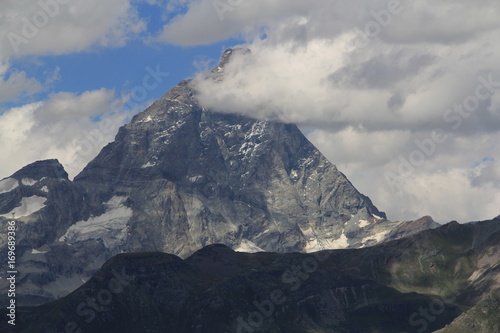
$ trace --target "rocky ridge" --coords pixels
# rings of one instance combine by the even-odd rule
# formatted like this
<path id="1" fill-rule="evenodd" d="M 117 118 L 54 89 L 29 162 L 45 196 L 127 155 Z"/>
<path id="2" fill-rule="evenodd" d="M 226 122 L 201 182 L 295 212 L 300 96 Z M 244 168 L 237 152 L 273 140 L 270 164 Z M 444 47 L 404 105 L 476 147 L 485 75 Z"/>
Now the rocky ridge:
<path id="1" fill-rule="evenodd" d="M 400 333 L 405 332 L 455 332 L 490 333 L 500 331 L 500 247 L 500 217 L 493 220 L 463 225 L 453 222 L 439 228 L 425 231 L 420 234 L 362 249 L 328 250 L 310 254 L 244 253 L 237 252 L 223 245 L 209 245 L 185 259 L 162 253 L 143 253 L 121 254 L 111 259 L 85 284 L 73 293 L 57 301 L 34 308 L 19 309 L 18 332 L 26 333 L 75 331 L 90 332 L 362 332 Z"/>

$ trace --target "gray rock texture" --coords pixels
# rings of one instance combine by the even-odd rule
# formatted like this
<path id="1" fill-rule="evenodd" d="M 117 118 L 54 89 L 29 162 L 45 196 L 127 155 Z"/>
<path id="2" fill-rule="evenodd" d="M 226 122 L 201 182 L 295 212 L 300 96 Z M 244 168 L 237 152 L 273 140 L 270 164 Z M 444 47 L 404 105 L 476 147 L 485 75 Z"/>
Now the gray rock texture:
<path id="1" fill-rule="evenodd" d="M 199 105 L 189 81 L 183 81 L 120 129 L 114 141 L 106 146 L 71 182 L 62 166 L 55 160 L 35 162 L 0 182 L 0 255 L 6 258 L 6 222 L 14 217 L 17 224 L 17 247 L 20 301 L 28 304 L 61 297 L 83 284 L 110 256 L 124 252 L 161 251 L 185 258 L 204 246 L 220 242 L 237 251 L 309 252 L 327 249 L 364 247 L 416 233 L 437 225 L 429 218 L 406 222 L 391 222 L 373 204 L 369 198 L 358 192 L 345 176 L 310 143 L 295 125 L 264 121 L 205 109 Z M 222 67 L 232 52 L 228 49 L 214 74 L 216 79 L 223 79 Z M 4 295 L 7 282 L 0 279 L 0 292 Z"/>

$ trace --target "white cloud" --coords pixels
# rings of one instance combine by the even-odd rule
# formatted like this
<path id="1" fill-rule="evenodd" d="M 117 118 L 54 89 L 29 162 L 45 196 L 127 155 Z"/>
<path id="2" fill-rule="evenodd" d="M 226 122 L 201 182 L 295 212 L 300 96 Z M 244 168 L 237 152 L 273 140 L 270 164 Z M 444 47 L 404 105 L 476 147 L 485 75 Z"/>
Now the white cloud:
<path id="1" fill-rule="evenodd" d="M 52 94 L 39 110 L 37 110 L 36 117 L 39 122 L 54 122 L 66 120 L 85 118 L 96 116 L 108 111 L 109 107 L 109 103 L 112 99 L 114 95 L 114 91 L 109 91 L 104 89 L 93 91 L 87 91 L 78 96 L 72 93 L 63 92 Z"/>
<path id="2" fill-rule="evenodd" d="M 90 0 L 86 1 L 64 0 L 46 0 L 34 1 L 24 0 L 0 2 L 0 103 L 7 101 L 15 101 L 19 98 L 31 96 L 41 91 L 43 86 L 51 83 L 59 78 L 58 68 L 55 72 L 48 74 L 45 83 L 30 77 L 26 72 L 10 67 L 13 60 L 24 56 L 57 55 L 86 51 L 98 46 L 103 47 L 113 47 L 122 46 L 130 39 L 144 31 L 146 27 L 145 22 L 139 18 L 138 14 L 131 0 L 110 0 L 106 1 Z"/>
<path id="3" fill-rule="evenodd" d="M 206 74 L 198 75 L 197 86 L 200 92 L 199 97 L 203 104 L 223 111 L 247 113 L 267 118 L 274 118 L 291 122 L 339 125 L 343 123 L 362 124 L 368 128 L 417 128 L 429 123 L 442 122 L 445 111 L 455 103 L 462 103 L 467 96 L 474 94 L 480 76 L 486 79 L 491 75 L 494 82 L 500 82 L 500 72 L 494 55 L 500 55 L 500 46 L 489 47 L 490 56 L 483 56 L 482 52 L 463 58 L 463 54 L 479 48 L 490 36 L 452 47 L 428 45 L 423 52 L 421 46 L 394 45 L 390 47 L 379 40 L 373 41 L 371 47 L 360 50 L 350 45 L 353 34 L 344 34 L 333 40 L 321 39 L 312 39 L 302 46 L 292 42 L 274 44 L 267 40 L 256 40 L 250 46 L 252 54 L 236 55 L 225 69 L 224 80 L 218 84 L 203 79 Z M 475 114 L 487 109 L 488 103 L 483 103 Z M 470 122 L 463 130 L 477 124 Z"/>
<path id="4" fill-rule="evenodd" d="M 139 17 L 132 0 L 83 1 L 67 0 L 13 1 L 9 0 L 0 2 L 0 103 L 17 101 L 21 106 L 3 110 L 0 114 L 0 144 L 2 148 L 2 164 L 0 170 L 0 178 L 10 175 L 24 165 L 40 159 L 57 158 L 63 163 L 70 176 L 75 176 L 89 160 L 93 158 L 106 143 L 112 140 L 117 130 L 137 109 L 113 110 L 113 106 L 121 105 L 114 95 L 114 91 L 104 89 L 88 91 L 77 94 L 70 92 L 53 93 L 45 101 L 33 102 L 33 95 L 47 89 L 50 84 L 60 78 L 59 67 L 51 73 L 45 73 L 45 83 L 30 77 L 27 72 L 17 70 L 10 65 L 15 61 L 22 61 L 25 56 L 59 55 L 92 50 L 98 47 L 121 47 L 129 40 L 141 34 L 146 28 L 145 21 Z"/>
<path id="5" fill-rule="evenodd" d="M 70 177 L 74 177 L 91 159 L 95 157 L 102 147 L 113 139 L 119 127 L 125 123 L 136 110 L 113 110 L 112 108 L 116 103 L 114 91 L 102 89 L 83 93 L 79 95 L 63 92 L 51 95 L 47 100 L 10 109 L 0 115 L 0 141 L 2 145 L 2 164 L 0 178 L 8 176 L 23 166 L 38 160 L 54 158 L 58 158 L 65 167 Z"/>
<path id="6" fill-rule="evenodd" d="M 499 215 L 498 209 L 500 201 L 500 170 L 498 163 L 500 156 L 498 145 L 500 133 L 480 133 L 470 137 L 450 136 L 448 140 L 435 146 L 435 152 L 425 156 L 423 163 L 419 165 L 401 162 L 400 156 L 408 162 L 413 151 L 420 151 L 414 141 L 417 136 L 422 140 L 431 137 L 430 133 L 413 134 L 408 131 L 380 131 L 368 132 L 352 128 L 339 131 L 314 130 L 307 136 L 325 155 L 339 167 L 362 193 L 368 194 L 379 208 L 387 211 L 391 219 L 412 219 L 418 216 L 429 214 L 439 222 L 446 222 L 454 219 L 463 222 L 490 218 Z M 387 181 L 386 175 L 389 172 L 398 177 L 393 183 Z M 399 177 L 400 169 L 405 172 L 404 177 Z"/>
<path id="7" fill-rule="evenodd" d="M 224 0 L 207 1 L 197 0 L 184 1 L 176 0 L 188 8 L 186 14 L 178 16 L 166 25 L 160 37 L 163 41 L 179 45 L 194 45 L 209 44 L 240 35 L 251 35 L 263 26 L 277 18 L 284 18 L 297 12 L 306 13 L 311 4 L 319 2 L 315 0 L 307 2 L 296 0 L 284 0 L 266 1 L 261 0 L 249 1 L 241 0 L 229 2 Z"/>
<path id="8" fill-rule="evenodd" d="M 194 80 L 203 106 L 222 112 L 236 112 L 258 118 L 297 123 L 312 130 L 309 137 L 353 182 L 393 219 L 409 219 L 428 214 L 443 222 L 453 219 L 463 221 L 490 218 L 499 214 L 500 179 L 497 164 L 500 147 L 500 69 L 498 62 L 500 55 L 500 3 L 494 0 L 439 2 L 428 0 L 416 2 L 379 1 L 362 1 L 350 2 L 323 0 L 298 1 L 189 1 L 187 13 L 174 18 L 165 27 L 161 38 L 168 43 L 187 45 L 204 44 L 242 35 L 249 41 L 243 46 L 252 49 L 251 54 L 236 53 L 224 70 L 224 80 L 217 84 L 203 72 Z M 411 170 L 396 187 L 390 186 L 385 176 L 387 172 L 400 175 L 402 159 L 412 161 Z M 222 2 L 231 6 L 214 9 L 213 4 Z M 454 104 L 463 104 L 462 108 L 453 109 Z M 436 136 L 445 139 L 431 142 Z"/>
<path id="9" fill-rule="evenodd" d="M 107 46 L 121 46 L 131 37 L 138 34 L 145 29 L 145 23 L 140 19 L 130 0 L 109 0 L 105 1 L 93 0 L 84 1 L 66 0 L 49 0 L 35 1 L 21 0 L 19 1 L 1 1 L 0 6 L 0 37 L 0 59 L 6 59 L 21 55 L 64 54 L 86 50 L 94 45 Z"/>
<path id="10" fill-rule="evenodd" d="M 15 100 L 22 96 L 29 96 L 42 90 L 42 86 L 40 82 L 33 78 L 28 78 L 26 72 L 22 71 L 11 71 L 7 72 L 6 67 L 9 67 L 5 65 L 3 70 L 0 69 L 0 103 L 4 101 L 11 100 Z"/>
<path id="11" fill-rule="evenodd" d="M 326 154 L 333 158 L 334 161 L 342 161 L 343 163 L 358 164 L 364 165 L 369 160 L 371 167 L 383 164 L 394 157 L 394 152 L 400 151 L 406 147 L 411 137 L 410 131 L 402 130 L 380 131 L 371 132 L 361 129 L 357 129 L 352 127 L 348 127 L 338 131 L 332 132 L 321 130 L 315 130 L 308 135 L 308 138 Z"/>
<path id="12" fill-rule="evenodd" d="M 500 13 L 500 4 L 494 0 L 480 0 L 472 2 L 464 0 L 459 0 L 454 2 L 426 0 L 415 2 L 390 0 L 360 0 L 353 2 L 337 0 L 276 0 L 272 1 L 260 0 L 217 0 L 213 1 L 191 0 L 175 0 L 188 7 L 187 12 L 168 22 L 161 37 L 166 42 L 183 45 L 191 45 L 208 44 L 269 27 L 273 34 L 280 33 L 280 38 L 296 39 L 321 38 L 333 38 L 356 27 L 364 30 L 369 21 L 376 20 L 371 11 L 377 13 L 380 20 L 386 20 L 383 13 L 391 9 L 399 13 L 388 20 L 390 24 L 384 28 L 380 36 L 390 41 L 404 43 L 458 43 L 475 38 L 478 34 L 498 29 L 500 25 L 498 18 Z M 300 26 L 282 25 L 291 17 L 302 17 L 308 19 L 308 24 Z"/>

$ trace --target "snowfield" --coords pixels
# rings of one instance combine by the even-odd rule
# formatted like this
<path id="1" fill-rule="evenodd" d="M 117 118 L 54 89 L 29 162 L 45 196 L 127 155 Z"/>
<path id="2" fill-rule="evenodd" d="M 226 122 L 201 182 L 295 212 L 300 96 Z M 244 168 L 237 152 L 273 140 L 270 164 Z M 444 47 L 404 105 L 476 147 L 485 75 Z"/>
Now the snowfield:
<path id="1" fill-rule="evenodd" d="M 85 221 L 78 221 L 68 229 L 64 235 L 60 237 L 59 241 L 64 242 L 70 245 L 73 243 L 92 239 L 96 240 L 101 239 L 106 247 L 110 249 L 116 247 L 121 244 L 127 239 L 128 231 L 127 224 L 133 213 L 131 209 L 123 204 L 128 197 L 119 197 L 115 196 L 104 204 L 109 208 L 103 215 L 92 217 Z"/>
<path id="2" fill-rule="evenodd" d="M 35 249 L 32 249 L 31 254 L 44 254 L 48 252 L 49 251 L 39 251 Z"/>
<path id="3" fill-rule="evenodd" d="M 377 242 L 381 242 L 384 238 L 390 231 L 390 230 L 386 231 L 383 231 L 378 233 L 374 235 L 373 235 L 363 238 L 362 243 L 365 243 L 370 240 L 374 240 Z"/>
<path id="4" fill-rule="evenodd" d="M 31 186 L 35 185 L 38 181 L 34 180 L 30 178 L 23 178 L 21 181 L 23 185 L 27 186 Z"/>
<path id="5" fill-rule="evenodd" d="M 13 190 L 19 186 L 19 182 L 16 179 L 12 178 L 5 178 L 7 179 L 0 180 L 0 194 L 7 193 Z"/>
<path id="6" fill-rule="evenodd" d="M 369 225 L 369 221 L 368 220 L 364 220 L 363 219 L 359 220 L 359 228 L 363 228 Z"/>
<path id="7" fill-rule="evenodd" d="M 339 238 L 334 239 L 332 238 L 324 238 L 320 239 L 313 231 L 311 227 L 306 230 L 301 228 L 302 233 L 308 238 L 306 245 L 304 249 L 306 253 L 310 253 L 327 249 L 343 249 L 349 247 L 349 240 L 345 234 L 343 229 Z"/>
<path id="8" fill-rule="evenodd" d="M 34 196 L 22 198 L 21 202 L 21 206 L 18 206 L 8 213 L 0 216 L 8 218 L 13 218 L 13 213 L 15 218 L 24 217 L 31 215 L 37 212 L 45 207 L 45 203 L 48 198 L 38 196 Z"/>
<path id="9" fill-rule="evenodd" d="M 261 252 L 265 252 L 265 251 L 249 240 L 245 239 L 242 239 L 240 245 L 235 250 L 235 251 L 240 252 L 252 253 Z"/>

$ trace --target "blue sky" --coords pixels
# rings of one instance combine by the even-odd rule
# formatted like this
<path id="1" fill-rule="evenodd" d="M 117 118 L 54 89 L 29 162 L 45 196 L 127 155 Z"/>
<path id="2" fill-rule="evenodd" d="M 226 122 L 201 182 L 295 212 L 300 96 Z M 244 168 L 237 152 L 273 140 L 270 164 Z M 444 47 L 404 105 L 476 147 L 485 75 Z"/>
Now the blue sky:
<path id="1" fill-rule="evenodd" d="M 108 142 L 112 140 L 118 128 L 178 83 L 216 65 L 221 53 L 227 47 L 244 42 L 238 35 L 215 42 L 192 45 L 178 45 L 161 39 L 162 28 L 189 9 L 187 1 L 141 0 L 111 0 L 103 3 L 97 0 L 83 2 L 74 0 L 41 0 L 37 1 L 4 1 L 0 6 L 0 118 L 0 142 L 4 148 L 0 169 L 0 178 L 8 176 L 21 167 L 36 160 L 55 157 L 64 164 L 71 177 L 75 176 L 85 165 Z M 105 119 L 110 120 L 116 125 L 111 132 L 102 133 L 103 137 L 92 143 L 92 150 L 83 154 L 78 154 L 91 132 L 99 129 L 99 122 Z M 161 81 L 143 95 L 142 91 L 145 77 L 152 71 L 161 73 Z M 31 36 L 30 25 L 38 30 Z"/>
<path id="2" fill-rule="evenodd" d="M 59 69 L 59 78 L 45 87 L 43 91 L 23 99 L 2 101 L 2 108 L 25 105 L 26 101 L 47 99 L 52 92 L 63 91 L 76 93 L 103 88 L 125 93 L 136 85 L 142 85 L 142 80 L 146 72 L 145 68 L 159 65 L 162 71 L 168 72 L 169 76 L 159 89 L 150 92 L 150 99 L 156 99 L 169 89 L 185 78 L 193 77 L 200 69 L 195 66 L 197 62 L 209 61 L 208 65 L 214 65 L 224 49 L 230 45 L 238 44 L 238 40 L 231 40 L 207 45 L 180 47 L 165 43 L 147 41 L 161 32 L 165 19 L 159 6 L 140 2 L 137 7 L 139 15 L 144 19 L 148 29 L 140 36 L 131 40 L 124 46 L 111 48 L 97 47 L 80 52 L 58 55 L 28 55 L 13 59 L 10 70 L 27 72 L 30 77 L 43 83 L 47 78 L 47 74 Z"/>
<path id="3" fill-rule="evenodd" d="M 119 127 L 184 78 L 193 77 L 201 105 L 218 112 L 234 112 L 262 119 L 271 119 L 298 124 L 308 138 L 365 194 L 392 219 L 412 219 L 429 214 L 441 223 L 455 219 L 462 222 L 490 218 L 500 214 L 500 81 L 500 2 L 493 0 L 418 1 L 380 0 L 359 0 L 355 2 L 335 0 L 52 0 L 7 0 L 0 3 L 0 178 L 7 177 L 23 166 L 37 160 L 58 157 L 72 178 L 114 137 Z M 224 81 L 216 85 L 204 79 L 204 72 L 215 65 L 223 49 L 240 44 L 251 49 L 251 54 L 234 56 L 226 68 Z M 151 81 L 151 71 L 161 72 L 158 82 Z"/>
<path id="4" fill-rule="evenodd" d="M 161 70 L 170 73 L 161 89 L 151 92 L 151 98 L 158 98 L 166 91 L 185 78 L 192 77 L 200 70 L 195 67 L 195 61 L 210 60 L 210 64 L 215 64 L 224 46 L 223 42 L 208 46 L 190 47 L 178 47 L 162 44 L 152 46 L 146 45 L 141 41 L 136 41 L 119 48 L 110 48 L 87 52 L 54 56 L 24 57 L 13 62 L 12 66 L 17 71 L 26 71 L 32 77 L 40 81 L 45 81 L 47 71 L 52 72 L 59 68 L 60 78 L 48 86 L 48 90 L 43 91 L 33 97 L 40 99 L 46 99 L 51 92 L 58 91 L 66 91 L 78 93 L 84 91 L 103 88 L 121 91 L 126 91 L 137 85 L 142 85 L 142 80 L 146 72 L 146 66 L 154 67 L 159 65 Z M 20 100 L 10 106 L 21 105 L 26 101 Z"/>

